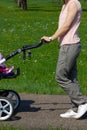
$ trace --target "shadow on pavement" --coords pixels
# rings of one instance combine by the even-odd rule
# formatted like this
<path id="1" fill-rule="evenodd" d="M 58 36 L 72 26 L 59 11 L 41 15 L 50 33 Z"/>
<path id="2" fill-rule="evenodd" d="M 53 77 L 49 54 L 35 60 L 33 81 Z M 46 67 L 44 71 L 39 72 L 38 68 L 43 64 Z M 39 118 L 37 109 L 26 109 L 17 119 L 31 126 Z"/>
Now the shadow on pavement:
<path id="1" fill-rule="evenodd" d="M 35 103 L 35 101 L 31 100 L 21 100 L 21 101 L 20 105 L 18 109 L 14 114 L 10 120 L 12 121 L 16 120 L 20 120 L 22 118 L 20 117 L 19 117 L 15 114 L 19 113 L 24 112 L 35 112 L 49 110 L 47 111 L 51 111 L 60 110 L 58 111 L 69 109 L 69 106 L 67 106 L 71 104 L 69 103 L 58 103 L 54 102 L 50 103 L 45 102 L 47 103 Z M 80 120 L 87 119 L 87 113 L 79 119 Z M 62 105 L 65 105 L 65 107 L 62 107 Z M 57 108 L 56 105 L 59 105 Z"/>
<path id="2" fill-rule="evenodd" d="M 37 107 L 31 107 L 31 105 L 36 101 L 30 100 L 22 100 L 20 106 L 18 110 L 18 112 L 36 112 L 40 110 L 40 107 L 36 108 Z"/>

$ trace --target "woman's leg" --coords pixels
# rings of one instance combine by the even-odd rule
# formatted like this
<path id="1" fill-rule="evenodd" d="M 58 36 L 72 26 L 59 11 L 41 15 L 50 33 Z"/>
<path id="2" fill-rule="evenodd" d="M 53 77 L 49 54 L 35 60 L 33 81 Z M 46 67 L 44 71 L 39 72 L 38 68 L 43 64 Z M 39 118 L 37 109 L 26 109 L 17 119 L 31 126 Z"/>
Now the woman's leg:
<path id="1" fill-rule="evenodd" d="M 56 72 L 56 79 L 58 83 L 65 91 L 69 96 L 71 100 L 74 105 L 79 106 L 80 104 L 84 104 L 86 102 L 84 98 L 80 92 L 80 90 L 78 82 L 76 78 L 77 73 L 76 68 L 76 61 L 78 56 L 80 52 L 81 47 L 79 43 L 77 44 L 69 45 L 65 45 L 60 48 L 60 50 L 58 62 Z"/>

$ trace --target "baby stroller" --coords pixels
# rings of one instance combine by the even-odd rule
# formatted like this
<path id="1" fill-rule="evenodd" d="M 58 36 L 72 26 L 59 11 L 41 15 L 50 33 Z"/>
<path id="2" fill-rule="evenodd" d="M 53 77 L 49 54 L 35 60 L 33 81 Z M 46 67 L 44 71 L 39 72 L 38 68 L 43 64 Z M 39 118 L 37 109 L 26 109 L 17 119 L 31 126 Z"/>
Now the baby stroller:
<path id="1" fill-rule="evenodd" d="M 19 94 L 13 90 L 1 89 L 0 90 L 0 120 L 7 120 L 12 117 L 13 113 L 17 110 L 20 104 L 20 100 L 21 102 Z M 39 41 L 41 42 L 31 45 L 26 45 L 21 48 L 20 48 L 17 50 L 8 55 L 7 55 L 4 59 L 1 54 L 0 63 L 0 79 L 7 79 L 16 78 L 19 74 L 20 76 L 20 68 L 17 68 L 16 71 L 14 71 L 14 67 L 13 66 L 9 68 L 6 68 L 6 64 L 5 66 L 4 62 L 10 59 L 16 55 L 22 52 L 23 52 L 23 58 L 25 61 L 26 57 L 26 52 L 27 52 L 29 57 L 31 57 L 31 52 L 30 50 L 34 48 L 36 48 L 42 45 L 43 41 Z"/>

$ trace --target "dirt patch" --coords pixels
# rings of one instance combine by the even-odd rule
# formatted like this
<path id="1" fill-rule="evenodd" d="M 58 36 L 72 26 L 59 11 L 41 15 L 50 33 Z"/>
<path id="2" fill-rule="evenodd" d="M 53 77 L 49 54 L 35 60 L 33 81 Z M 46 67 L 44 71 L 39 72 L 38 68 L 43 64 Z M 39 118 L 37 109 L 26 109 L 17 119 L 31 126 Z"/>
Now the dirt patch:
<path id="1" fill-rule="evenodd" d="M 20 106 L 17 112 L 9 121 L 5 121 L 1 122 L 1 124 L 14 126 L 15 127 L 20 127 L 20 130 L 22 129 L 27 130 L 35 130 L 39 128 L 42 128 L 42 130 L 50 130 L 48 129 L 53 128 L 55 130 L 57 128 L 62 128 L 70 130 L 87 130 L 87 114 L 81 119 L 80 120 L 72 119 L 64 119 L 59 116 L 62 113 L 66 112 L 71 107 L 70 102 L 68 97 L 63 95 L 46 95 L 28 94 L 22 93 L 21 95 L 20 93 L 21 102 Z"/>

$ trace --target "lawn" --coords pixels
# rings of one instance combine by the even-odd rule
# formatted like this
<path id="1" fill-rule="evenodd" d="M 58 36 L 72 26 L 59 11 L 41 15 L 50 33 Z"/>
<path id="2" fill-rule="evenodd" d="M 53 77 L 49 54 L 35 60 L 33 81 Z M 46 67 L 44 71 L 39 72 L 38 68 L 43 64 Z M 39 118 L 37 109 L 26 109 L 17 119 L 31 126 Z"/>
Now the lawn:
<path id="1" fill-rule="evenodd" d="M 19 8 L 13 0 L 2 0 L 4 1 L 0 1 L 0 52 L 5 56 L 17 49 L 23 47 L 21 46 L 26 45 L 38 43 L 43 35 L 49 35 L 49 36 L 53 34 L 57 27 L 59 14 L 61 8 L 61 4 L 59 5 L 55 2 L 57 1 L 50 0 L 46 0 L 42 1 L 40 0 L 34 1 L 36 0 L 30 1 L 28 0 L 28 9 L 29 10 L 25 11 Z M 59 87 L 55 80 L 55 72 L 59 48 L 57 41 L 55 41 L 50 44 L 46 45 L 43 45 L 39 48 L 31 50 L 32 55 L 31 56 L 31 60 L 27 59 L 24 63 L 22 53 L 18 55 L 6 62 L 6 63 L 8 67 L 12 66 L 16 67 L 14 68 L 20 67 L 21 72 L 20 76 L 14 79 L 3 79 L 0 81 L 1 83 L 1 88 L 11 89 L 15 90 L 19 92 L 24 92 L 41 94 L 64 94 L 63 90 Z M 78 63 L 79 74 L 78 78 L 81 85 L 81 89 L 84 94 L 87 95 L 87 65 L 86 60 L 87 56 L 86 52 L 87 40 L 87 28 L 86 30 L 87 24 L 87 1 L 86 3 L 82 2 L 82 6 L 83 10 L 82 20 L 79 31 L 79 35 L 80 35 L 83 47 L 82 50 L 81 54 L 79 58 Z"/>
<path id="2" fill-rule="evenodd" d="M 14 1 L 14 0 L 3 0 L 4 1 L 0 1 L 0 52 L 5 56 L 16 50 L 24 45 L 34 44 L 39 42 L 41 37 L 44 35 L 49 35 L 53 34 L 57 27 L 59 14 L 61 8 L 61 4 L 59 5 L 53 0 L 43 0 L 45 1 L 37 0 L 28 0 L 28 10 L 26 11 L 23 10 L 18 7 Z M 18 92 L 22 92 L 42 94 L 65 94 L 63 90 L 59 87 L 55 80 L 55 73 L 56 65 L 59 49 L 57 41 L 55 41 L 50 44 L 46 45 L 43 45 L 39 48 L 31 50 L 32 55 L 31 56 L 31 60 L 27 59 L 24 63 L 22 53 L 18 55 L 6 62 L 6 63 L 8 67 L 12 66 L 16 67 L 14 68 L 20 67 L 21 72 L 20 76 L 14 79 L 4 79 L 0 80 L 0 88 L 12 89 L 17 91 Z M 82 51 L 78 61 L 78 70 L 79 70 L 78 74 L 78 78 L 81 86 L 81 90 L 83 94 L 87 95 L 87 28 L 87 2 L 85 2 L 81 1 L 82 5 L 83 12 L 82 16 L 82 20 L 79 31 L 79 34 L 81 38 L 82 46 Z M 3 126 L 2 130 L 19 130 L 19 128 L 15 128 L 10 126 L 6 127 Z M 49 128 L 49 130 L 54 130 L 50 128 Z M 63 130 L 61 129 L 56 129 L 59 130 Z"/>

